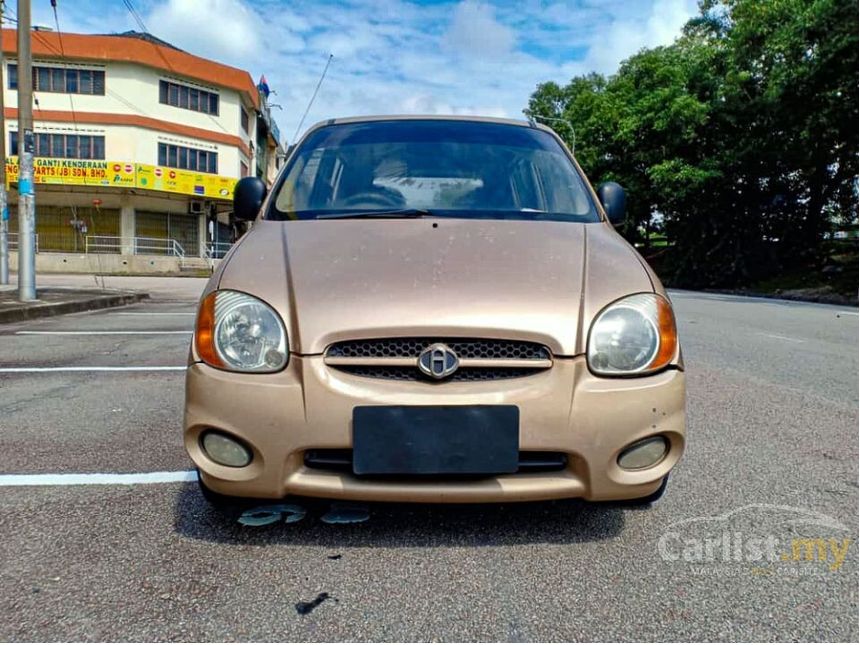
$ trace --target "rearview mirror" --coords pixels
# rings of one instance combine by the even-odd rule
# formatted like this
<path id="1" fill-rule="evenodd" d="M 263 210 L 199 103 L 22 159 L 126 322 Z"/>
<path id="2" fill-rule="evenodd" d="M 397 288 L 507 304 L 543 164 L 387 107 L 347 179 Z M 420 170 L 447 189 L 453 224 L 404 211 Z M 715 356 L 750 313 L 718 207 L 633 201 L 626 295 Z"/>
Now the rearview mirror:
<path id="1" fill-rule="evenodd" d="M 617 182 L 605 182 L 598 187 L 597 194 L 603 208 L 606 213 L 611 224 L 617 227 L 623 223 L 625 219 L 625 209 L 626 199 L 624 190 Z"/>
<path id="2" fill-rule="evenodd" d="M 267 193 L 267 188 L 264 182 L 260 179 L 256 177 L 244 177 L 238 181 L 234 190 L 233 204 L 234 216 L 238 219 L 244 221 L 252 221 L 256 219 Z"/>

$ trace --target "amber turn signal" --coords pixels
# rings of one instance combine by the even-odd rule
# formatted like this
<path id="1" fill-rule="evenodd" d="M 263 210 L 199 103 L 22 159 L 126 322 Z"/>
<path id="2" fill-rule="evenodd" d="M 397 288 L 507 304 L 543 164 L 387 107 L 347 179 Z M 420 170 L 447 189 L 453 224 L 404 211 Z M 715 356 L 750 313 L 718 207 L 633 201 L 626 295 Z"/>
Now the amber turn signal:
<path id="1" fill-rule="evenodd" d="M 225 367 L 216 350 L 215 343 L 215 307 L 217 292 L 211 292 L 201 303 L 196 320 L 195 335 L 195 346 L 197 354 L 205 363 L 217 367 Z"/>
<path id="2" fill-rule="evenodd" d="M 675 319 L 672 308 L 668 301 L 662 297 L 656 297 L 657 313 L 657 322 L 659 337 L 659 348 L 654 358 L 647 368 L 648 371 L 660 369 L 669 364 L 674 357 L 678 342 Z"/>

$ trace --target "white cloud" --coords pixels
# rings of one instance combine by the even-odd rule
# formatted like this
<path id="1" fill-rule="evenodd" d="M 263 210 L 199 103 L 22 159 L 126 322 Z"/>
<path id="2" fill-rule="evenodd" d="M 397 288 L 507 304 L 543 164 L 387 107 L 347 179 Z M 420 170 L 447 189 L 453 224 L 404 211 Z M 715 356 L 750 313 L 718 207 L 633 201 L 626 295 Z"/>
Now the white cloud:
<path id="1" fill-rule="evenodd" d="M 607 73 L 611 73 L 616 70 L 620 62 L 644 48 L 670 44 L 679 34 L 681 28 L 695 12 L 695 2 L 691 0 L 655 0 L 645 20 L 620 17 L 611 21 L 601 33 L 599 38 L 593 40 L 583 64 L 591 70 Z"/>
<path id="2" fill-rule="evenodd" d="M 519 118 L 537 84 L 550 79 L 564 84 L 574 75 L 595 71 L 612 74 L 619 62 L 641 48 L 670 43 L 686 20 L 696 13 L 696 0 L 461 0 L 455 3 L 421 3 L 416 0 L 306 0 L 300 3 L 283 0 L 136 0 L 136 4 L 153 34 L 187 51 L 247 69 L 255 80 L 264 73 L 276 94 L 271 100 L 284 108 L 274 113 L 285 138 L 291 139 L 330 53 L 335 57 L 303 129 L 320 120 L 338 116 L 378 113 L 484 114 Z M 109 0 L 91 0 L 78 3 L 58 3 L 64 29 L 103 33 L 138 28 L 120 3 Z M 41 24 L 52 24 L 51 10 L 39 3 L 33 10 Z"/>
<path id="3" fill-rule="evenodd" d="M 168 0 L 155 6 L 146 16 L 145 24 L 152 33 L 194 54 L 241 66 L 255 63 L 262 58 L 265 52 L 264 45 L 271 27 L 251 4 L 241 0 Z M 289 32 L 278 30 L 280 48 L 295 50 L 302 45 L 301 39 Z"/>
<path id="4" fill-rule="evenodd" d="M 512 49 L 516 40 L 514 31 L 496 20 L 494 8 L 489 5 L 471 0 L 463 0 L 455 9 L 450 27 L 444 37 L 444 43 L 458 53 L 481 57 L 495 57 L 508 54 Z"/>
<path id="5" fill-rule="evenodd" d="M 400 112 L 408 114 L 420 114 L 439 115 L 443 114 L 472 115 L 503 117 L 509 116 L 508 111 L 502 106 L 459 106 L 451 104 L 430 94 L 425 93 L 405 97 L 400 104 Z"/>

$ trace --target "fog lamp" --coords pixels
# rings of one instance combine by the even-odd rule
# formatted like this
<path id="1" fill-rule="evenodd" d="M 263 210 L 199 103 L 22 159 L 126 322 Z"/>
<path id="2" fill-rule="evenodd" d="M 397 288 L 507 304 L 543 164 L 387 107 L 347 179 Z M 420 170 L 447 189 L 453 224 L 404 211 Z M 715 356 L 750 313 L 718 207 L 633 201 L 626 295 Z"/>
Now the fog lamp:
<path id="1" fill-rule="evenodd" d="M 662 436 L 651 437 L 635 442 L 623 450 L 617 460 L 620 467 L 626 470 L 634 470 L 648 468 L 655 465 L 663 459 L 668 451 L 668 441 Z"/>
<path id="2" fill-rule="evenodd" d="M 243 467 L 249 464 L 252 459 L 252 454 L 242 443 L 225 434 L 214 431 L 209 431 L 203 435 L 202 442 L 202 446 L 206 454 L 215 462 L 222 465 L 232 467 Z"/>

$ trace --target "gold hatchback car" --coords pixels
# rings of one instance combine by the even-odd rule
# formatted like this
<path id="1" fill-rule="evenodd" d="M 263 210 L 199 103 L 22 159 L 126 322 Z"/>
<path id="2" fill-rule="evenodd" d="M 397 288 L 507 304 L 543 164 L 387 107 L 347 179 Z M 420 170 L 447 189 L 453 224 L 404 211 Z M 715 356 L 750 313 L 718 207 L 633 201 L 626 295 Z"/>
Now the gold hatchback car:
<path id="1" fill-rule="evenodd" d="M 257 498 L 278 499 L 291 495 L 366 501 L 431 502 L 495 502 L 572 498 L 650 502 L 660 496 L 685 444 L 685 378 L 672 307 L 659 280 L 633 248 L 613 229 L 624 217 L 624 192 L 616 183 L 603 184 L 595 194 L 570 152 L 551 130 L 538 124 L 496 119 L 452 117 L 375 117 L 332 120 L 314 126 L 293 149 L 270 193 L 258 178 L 243 178 L 235 189 L 234 216 L 254 223 L 216 269 L 201 298 L 187 372 L 184 439 L 207 499 Z"/>

